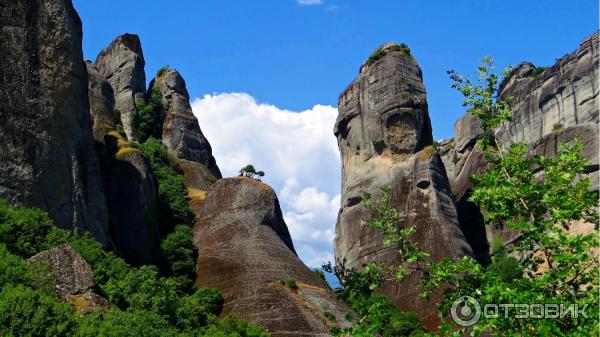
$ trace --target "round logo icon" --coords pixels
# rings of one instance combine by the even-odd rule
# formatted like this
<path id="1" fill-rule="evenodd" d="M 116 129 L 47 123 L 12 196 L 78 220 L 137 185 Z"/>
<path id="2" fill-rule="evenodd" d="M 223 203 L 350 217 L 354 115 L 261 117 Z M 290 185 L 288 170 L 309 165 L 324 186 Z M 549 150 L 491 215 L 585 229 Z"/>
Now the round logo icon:
<path id="1" fill-rule="evenodd" d="M 469 296 L 461 296 L 453 302 L 451 309 L 451 315 L 455 323 L 464 327 L 472 326 L 474 324 L 478 322 L 481 316 L 481 306 L 479 302 L 474 298 Z"/>

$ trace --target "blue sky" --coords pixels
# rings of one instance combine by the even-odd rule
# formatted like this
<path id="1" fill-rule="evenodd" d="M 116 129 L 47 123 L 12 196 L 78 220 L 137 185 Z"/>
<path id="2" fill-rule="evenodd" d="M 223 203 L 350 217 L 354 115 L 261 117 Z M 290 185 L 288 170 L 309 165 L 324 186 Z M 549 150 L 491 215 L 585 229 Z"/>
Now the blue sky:
<path id="1" fill-rule="evenodd" d="M 333 236 L 340 199 L 340 159 L 332 129 L 337 114 L 336 107 L 338 94 L 357 76 L 359 66 L 377 46 L 388 41 L 406 42 L 423 70 L 435 140 L 452 136 L 454 122 L 463 112 L 460 94 L 453 90 L 446 71 L 452 68 L 462 73 L 472 73 L 483 56 L 492 55 L 500 67 L 528 60 L 539 66 L 552 65 L 556 59 L 573 50 L 598 27 L 598 0 L 565 0 L 491 1 L 486 0 L 392 1 L 364 0 L 357 1 L 323 0 L 169 1 L 73 0 L 83 22 L 85 58 L 94 60 L 99 51 L 122 33 L 137 33 L 141 38 L 146 64 L 147 81 L 163 64 L 178 69 L 186 80 L 195 115 L 212 146 L 218 164 L 225 176 L 235 175 L 240 168 L 250 163 L 267 173 L 265 181 L 273 187 L 279 196 L 285 219 L 300 257 L 311 267 L 333 259 Z"/>

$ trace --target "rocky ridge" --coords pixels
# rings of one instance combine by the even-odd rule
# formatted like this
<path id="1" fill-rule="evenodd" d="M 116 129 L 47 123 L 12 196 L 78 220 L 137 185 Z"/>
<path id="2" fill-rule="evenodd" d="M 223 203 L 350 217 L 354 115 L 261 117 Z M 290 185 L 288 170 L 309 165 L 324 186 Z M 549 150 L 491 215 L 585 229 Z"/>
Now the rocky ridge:
<path id="1" fill-rule="evenodd" d="M 530 145 L 532 152 L 549 156 L 556 154 L 560 144 L 578 139 L 585 145 L 584 154 L 591 161 L 590 174 L 593 189 L 598 192 L 598 138 L 599 107 L 598 88 L 598 68 L 599 64 L 598 43 L 599 33 L 595 32 L 581 43 L 579 48 L 561 58 L 550 68 L 537 68 L 529 62 L 523 62 L 512 71 L 500 86 L 500 97 L 513 97 L 511 121 L 503 124 L 494 131 L 495 136 L 505 149 L 515 142 L 525 142 Z M 475 143 L 483 133 L 476 117 L 468 112 L 455 123 L 454 139 L 442 142 L 440 150 L 452 187 L 456 202 L 461 225 L 480 262 L 489 263 L 489 243 L 496 236 L 500 236 L 507 244 L 517 237 L 518 233 L 509 229 L 498 230 L 485 228 L 479 208 L 468 201 L 471 185 L 469 178 L 485 169 L 486 163 L 482 152 Z"/>

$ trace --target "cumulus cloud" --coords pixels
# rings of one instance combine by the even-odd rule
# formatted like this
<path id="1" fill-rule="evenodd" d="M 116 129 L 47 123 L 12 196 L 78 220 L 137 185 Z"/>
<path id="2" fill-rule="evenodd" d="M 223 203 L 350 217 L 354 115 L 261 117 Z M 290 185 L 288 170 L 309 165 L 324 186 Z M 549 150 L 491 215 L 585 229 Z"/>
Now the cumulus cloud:
<path id="1" fill-rule="evenodd" d="M 221 93 L 194 99 L 192 105 L 194 113 L 198 119 L 202 130 L 212 146 L 214 156 L 224 176 L 237 175 L 240 168 L 251 163 L 259 170 L 263 170 L 266 174 L 264 181 L 272 186 L 278 194 L 284 217 L 298 253 L 305 263 L 311 267 L 317 267 L 323 262 L 333 260 L 333 243 L 335 222 L 340 204 L 340 161 L 337 143 L 332 131 L 337 115 L 337 109 L 331 106 L 317 105 L 308 110 L 297 112 L 280 108 L 270 104 L 259 103 L 251 96 L 245 93 Z"/>
<path id="2" fill-rule="evenodd" d="M 322 5 L 324 2 L 321 0 L 297 0 L 297 3 L 301 5 Z"/>

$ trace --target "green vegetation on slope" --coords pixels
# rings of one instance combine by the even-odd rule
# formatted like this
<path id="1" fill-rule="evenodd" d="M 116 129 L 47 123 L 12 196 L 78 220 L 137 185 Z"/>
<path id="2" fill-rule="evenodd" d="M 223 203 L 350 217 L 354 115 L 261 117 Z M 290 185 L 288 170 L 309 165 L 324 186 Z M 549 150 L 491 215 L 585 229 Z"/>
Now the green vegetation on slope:
<path id="1" fill-rule="evenodd" d="M 223 300 L 217 289 L 193 289 L 188 278 L 176 275 L 161 276 L 155 266 L 132 267 L 112 252 L 107 251 L 88 234 L 79 236 L 53 226 L 45 213 L 37 209 L 10 207 L 4 199 L 0 202 L 0 335 L 5 336 L 157 336 L 263 337 L 267 335 L 262 329 L 231 317 L 219 321 L 217 317 L 222 309 Z M 41 274 L 34 264 L 27 263 L 25 259 L 39 252 L 67 242 L 92 266 L 95 282 L 93 291 L 109 299 L 112 307 L 106 312 L 97 311 L 83 317 L 74 316 L 72 305 L 58 298 L 54 288 L 48 285 L 47 272 Z"/>

